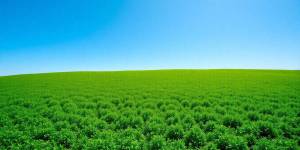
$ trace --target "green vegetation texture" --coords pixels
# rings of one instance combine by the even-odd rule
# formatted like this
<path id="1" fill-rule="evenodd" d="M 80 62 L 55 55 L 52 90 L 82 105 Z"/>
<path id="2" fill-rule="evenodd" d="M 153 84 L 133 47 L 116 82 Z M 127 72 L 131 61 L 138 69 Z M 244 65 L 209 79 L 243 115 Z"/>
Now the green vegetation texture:
<path id="1" fill-rule="evenodd" d="M 131 71 L 109 72 L 82 72 L 21 75 L 0 77 L 0 149 L 105 149 L 109 150 L 146 149 L 154 150 L 161 149 L 171 150 L 188 149 L 200 149 L 245 150 L 249 149 L 260 150 L 284 149 L 288 150 L 299 149 L 300 139 L 300 71 L 254 70 L 162 70 L 158 71 Z"/>

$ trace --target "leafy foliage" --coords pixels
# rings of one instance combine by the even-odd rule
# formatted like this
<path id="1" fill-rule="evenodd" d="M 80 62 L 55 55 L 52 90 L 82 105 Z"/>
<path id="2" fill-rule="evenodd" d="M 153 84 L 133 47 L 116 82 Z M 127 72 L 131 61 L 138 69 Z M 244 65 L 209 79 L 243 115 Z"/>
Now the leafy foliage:
<path id="1" fill-rule="evenodd" d="M 168 128 L 166 136 L 168 139 L 175 140 L 183 139 L 184 135 L 184 131 L 182 127 L 179 125 L 173 125 Z"/>
<path id="2" fill-rule="evenodd" d="M 204 132 L 198 127 L 194 127 L 188 132 L 187 133 L 185 139 L 185 143 L 187 147 L 196 148 L 200 148 L 200 147 L 205 145 L 206 139 Z"/>
<path id="3" fill-rule="evenodd" d="M 154 150 L 161 149 L 169 150 L 192 149 L 202 149 L 207 150 L 224 149 L 236 150 L 251 149 L 255 150 L 274 149 L 299 150 L 300 140 L 299 129 L 300 119 L 300 71 L 233 70 L 162 70 L 160 71 L 95 72 L 54 73 L 46 74 L 23 75 L 0 77 L 0 149 L 105 149 L 109 150 L 144 149 Z"/>

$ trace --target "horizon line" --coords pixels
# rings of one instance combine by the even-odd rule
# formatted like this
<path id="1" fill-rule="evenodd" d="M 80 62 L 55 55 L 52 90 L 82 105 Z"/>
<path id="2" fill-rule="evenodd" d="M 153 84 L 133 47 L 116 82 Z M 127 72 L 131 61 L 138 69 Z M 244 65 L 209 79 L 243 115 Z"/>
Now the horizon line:
<path id="1" fill-rule="evenodd" d="M 300 71 L 300 69 L 285 69 L 279 68 L 281 69 L 262 68 L 171 68 L 164 68 L 162 69 L 121 69 L 103 70 L 78 70 L 60 71 L 44 72 L 40 72 L 24 73 L 16 74 L 0 75 L 0 77 L 18 76 L 21 75 L 33 75 L 44 74 L 63 73 L 67 73 L 86 72 L 126 72 L 151 71 L 160 71 L 185 70 L 248 70 L 267 71 Z"/>

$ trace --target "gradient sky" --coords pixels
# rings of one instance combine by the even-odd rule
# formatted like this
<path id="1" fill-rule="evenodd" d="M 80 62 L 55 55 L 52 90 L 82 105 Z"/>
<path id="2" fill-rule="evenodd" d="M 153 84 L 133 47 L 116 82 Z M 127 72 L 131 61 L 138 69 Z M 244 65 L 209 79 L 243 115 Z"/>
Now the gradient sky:
<path id="1" fill-rule="evenodd" d="M 300 0 L 294 0 L 89 0 L 85 1 L 81 0 L 0 0 L 0 75 L 47 72 L 90 70 L 125 70 L 150 69 L 199 68 L 249 68 L 282 69 L 300 69 Z"/>

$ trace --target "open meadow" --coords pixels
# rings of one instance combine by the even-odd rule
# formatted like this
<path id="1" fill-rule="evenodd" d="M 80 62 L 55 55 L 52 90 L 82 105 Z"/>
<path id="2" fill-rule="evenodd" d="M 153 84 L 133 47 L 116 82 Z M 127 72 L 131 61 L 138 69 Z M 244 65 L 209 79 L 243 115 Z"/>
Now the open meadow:
<path id="1" fill-rule="evenodd" d="M 171 150 L 188 149 L 203 149 L 242 150 L 246 149 L 265 150 L 270 150 L 274 149 L 287 150 L 299 149 L 300 141 L 300 71 L 262 70 L 159 70 L 155 71 L 126 71 L 104 72 L 77 72 L 36 74 L 5 76 L 0 77 L 0 149 L 105 149 L 109 150 L 146 149 L 152 150 L 163 149 Z"/>

